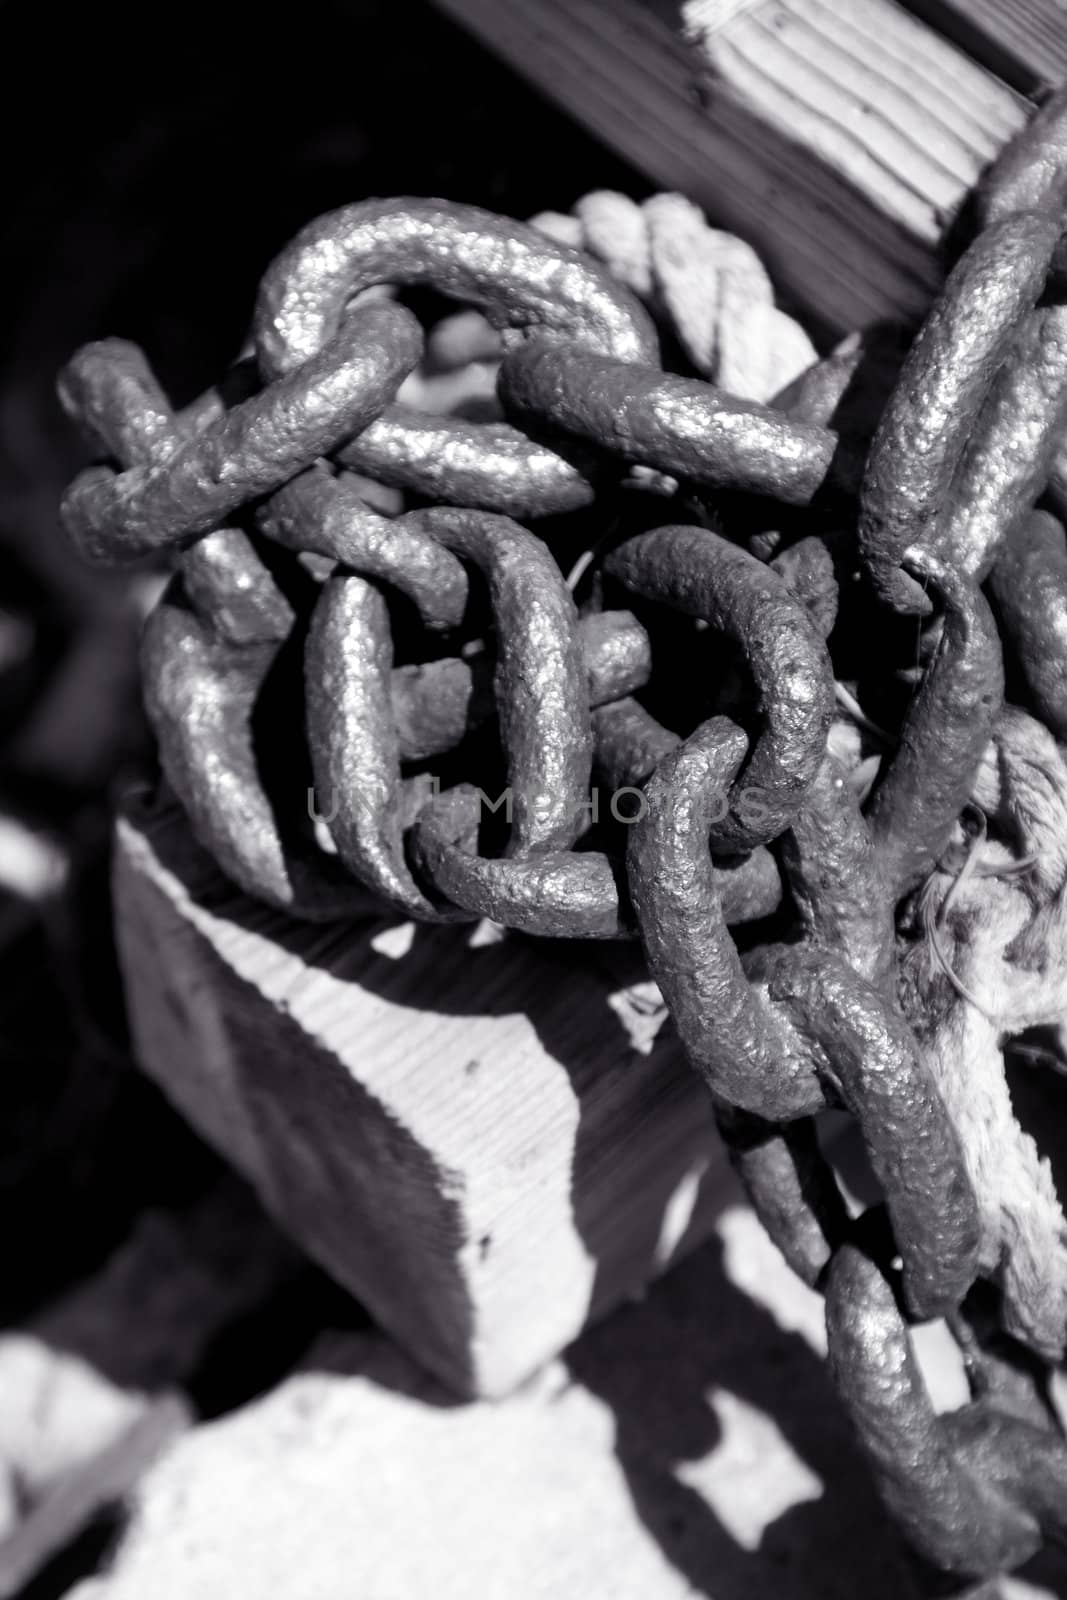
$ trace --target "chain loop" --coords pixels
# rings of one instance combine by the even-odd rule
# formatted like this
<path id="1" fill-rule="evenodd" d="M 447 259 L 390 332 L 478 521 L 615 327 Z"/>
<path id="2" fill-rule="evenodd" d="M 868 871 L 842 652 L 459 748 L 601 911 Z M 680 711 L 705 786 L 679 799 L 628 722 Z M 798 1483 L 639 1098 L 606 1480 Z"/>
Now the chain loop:
<path id="1" fill-rule="evenodd" d="M 846 1243 L 837 1250 L 826 1277 L 826 1307 L 831 1371 L 875 1472 L 882 1498 L 924 1556 L 941 1570 L 977 1577 L 1008 1570 L 1025 1562 L 1040 1548 L 1043 1532 L 1062 1534 L 1067 1496 L 1067 1445 L 1062 1436 L 999 1412 L 982 1400 L 946 1417 L 937 1417 L 925 1388 L 893 1290 L 880 1268 L 856 1244 Z"/>
<path id="2" fill-rule="evenodd" d="M 1063 526 L 1048 511 L 1038 510 L 1019 520 L 1009 533 L 992 574 L 991 587 L 1003 627 L 1017 655 L 1035 706 L 1050 730 L 1061 740 L 1067 739 L 1067 540 Z"/>
<path id="3" fill-rule="evenodd" d="M 958 263 L 908 355 L 871 447 L 863 483 L 859 541 L 873 583 L 886 602 L 903 610 L 925 612 L 929 607 L 917 583 L 900 569 L 907 553 L 921 546 L 948 501 L 959 465 L 995 378 L 1016 337 L 1021 319 L 1032 311 L 1042 291 L 1063 225 L 1057 216 L 1020 211 L 1001 218 L 980 234 Z"/>
<path id="4" fill-rule="evenodd" d="M 625 461 L 651 467 L 706 488 L 729 488 L 766 494 L 787 504 L 808 505 L 826 486 L 854 482 L 856 462 L 830 429 L 794 419 L 774 409 L 734 397 L 701 381 L 663 373 L 660 368 L 540 343 L 534 343 L 505 355 L 499 385 L 506 409 L 524 421 L 552 425 L 622 457 Z"/>
<path id="5" fill-rule="evenodd" d="M 1000 640 L 988 603 L 973 580 L 948 568 L 928 552 L 912 549 L 908 564 L 942 596 L 943 625 L 935 651 L 905 718 L 896 752 L 875 791 L 867 819 L 894 900 L 926 876 L 946 847 L 954 824 L 969 797 L 1003 699 L 1004 678 Z"/>
<path id="6" fill-rule="evenodd" d="M 539 937 L 640 940 L 688 1057 L 710 1085 L 720 1132 L 759 1217 L 803 1280 L 824 1291 L 832 1371 L 889 1506 L 928 1561 L 960 1575 L 1001 1572 L 1067 1531 L 1067 1449 L 1046 1395 L 1047 1362 L 1064 1349 L 1062 1215 L 1049 1171 L 1013 1121 L 1000 1051 L 1009 1028 L 1063 1012 L 1048 953 L 1064 935 L 1062 805 L 1067 569 L 1062 527 L 1034 504 L 1060 487 L 1067 398 L 1067 322 L 1058 300 L 1060 222 L 1044 200 L 1063 189 L 1062 96 L 994 171 L 978 200 L 985 223 L 906 356 L 899 330 L 865 330 L 791 380 L 769 406 L 771 352 L 743 352 L 738 318 L 780 337 L 792 375 L 805 339 L 777 310 L 761 269 L 678 198 L 591 197 L 564 227 L 616 263 L 618 274 L 533 228 L 444 201 L 367 201 L 318 218 L 281 253 L 262 280 L 248 355 L 223 382 L 176 416 L 137 347 L 110 340 L 81 350 L 61 377 L 61 398 L 114 462 L 81 473 L 62 506 L 73 539 L 95 560 L 167 555 L 174 571 L 144 634 L 144 690 L 164 772 L 201 840 L 236 885 L 290 914 L 317 920 L 391 914 L 433 922 L 493 921 Z M 478 307 L 503 337 L 499 387 L 508 422 L 418 412 L 405 399 L 440 405 L 454 326 L 432 335 L 430 357 L 399 396 L 425 349 L 421 327 L 394 292 L 421 284 Z M 946 1316 L 966 1359 L 974 1400 L 936 1417 L 913 1355 L 908 1320 Z M 885 1201 L 853 1222 L 814 1120 L 828 1105 L 852 1114 Z M 980 856 L 963 829 L 978 805 L 1018 927 L 998 943 L 974 906 Z M 661 368 L 654 325 L 630 288 L 674 315 L 696 366 L 750 389 L 749 398 Z M 873 671 L 890 720 L 867 715 L 864 652 L 875 600 L 923 621 L 902 650 L 898 618 L 879 619 L 886 656 Z M 1005 708 L 1000 623 L 1046 727 Z M 974 970 L 996 974 L 999 1014 L 967 988 Z M 977 1085 L 995 1111 L 977 1138 L 967 1096 Z M 486 403 L 491 375 L 483 370 L 451 390 Z M 477 313 L 458 348 L 494 353 Z M 540 537 L 515 521 L 580 511 Z M 716 275 L 715 304 L 702 305 L 696 260 Z M 991 572 L 996 617 L 979 586 Z"/>
<path id="7" fill-rule="evenodd" d="M 105 467 L 89 468 L 78 477 L 63 499 L 62 516 L 68 532 L 85 554 L 96 560 L 125 561 L 171 544 L 182 544 L 211 530 L 241 506 L 279 487 L 379 415 L 422 352 L 422 332 L 412 314 L 387 301 L 357 305 L 346 315 L 333 336 L 303 367 L 239 404 L 160 457 L 117 474 Z M 60 381 L 66 404 L 81 407 L 77 358 Z"/>
<path id="8" fill-rule="evenodd" d="M 741 780 L 731 789 L 727 814 L 713 822 L 712 839 L 724 851 L 748 849 L 779 837 L 796 813 L 817 775 L 833 711 L 833 672 L 828 653 L 805 612 L 782 582 L 761 563 L 707 529 L 675 526 L 661 528 L 623 543 L 604 560 L 605 572 L 638 593 L 702 619 L 723 632 L 741 648 L 758 697 L 764 728 L 754 743 Z"/>
<path id="9" fill-rule="evenodd" d="M 482 308 L 494 326 L 504 329 L 506 344 L 518 338 L 566 341 L 625 360 L 658 361 L 658 343 L 649 317 L 636 299 L 589 258 L 553 242 L 537 231 L 470 206 L 423 200 L 369 201 L 325 215 L 304 229 L 269 267 L 260 288 L 253 329 L 261 369 L 268 378 L 289 372 L 318 352 L 334 336 L 350 297 L 377 284 L 423 284 Z M 537 516 L 574 510 L 593 502 L 596 455 L 554 448 L 507 424 L 473 424 L 461 418 L 430 416 L 396 403 L 343 447 L 341 459 L 353 469 L 441 501 L 514 515 Z"/>
<path id="10" fill-rule="evenodd" d="M 261 782 L 253 732 L 255 709 L 294 621 L 292 609 L 240 528 L 214 528 L 182 557 L 180 573 L 148 620 L 141 648 L 146 709 L 158 739 L 162 763 L 197 835 L 236 884 L 255 895 L 311 921 L 365 915 L 373 903 L 367 893 L 307 838 L 299 817 L 290 817 L 284 841 L 274 805 Z M 115 339 L 84 347 L 60 378 L 63 402 L 128 470 L 105 481 L 115 484 L 156 473 L 155 483 L 164 489 L 168 464 L 195 454 L 198 436 L 189 439 L 189 419 L 178 422 L 138 347 Z M 219 425 L 215 398 L 191 415 L 206 428 Z M 115 527 L 115 539 L 122 545 L 125 531 Z"/>

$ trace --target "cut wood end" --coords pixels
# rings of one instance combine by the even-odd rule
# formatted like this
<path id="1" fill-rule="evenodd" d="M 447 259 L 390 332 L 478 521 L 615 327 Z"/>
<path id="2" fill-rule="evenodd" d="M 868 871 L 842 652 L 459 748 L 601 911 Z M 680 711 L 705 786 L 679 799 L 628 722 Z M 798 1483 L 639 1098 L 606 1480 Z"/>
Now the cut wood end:
<path id="1" fill-rule="evenodd" d="M 472 944 L 468 929 L 418 927 L 407 948 L 380 939 L 387 922 L 335 928 L 310 927 L 254 903 L 225 884 L 174 808 L 127 813 L 118 826 L 115 874 L 117 932 L 138 1059 L 189 1119 L 253 1184 L 277 1221 L 430 1369 L 463 1393 L 504 1393 L 569 1342 L 588 1320 L 634 1292 L 706 1234 L 730 1186 L 714 1132 L 708 1096 L 665 1028 L 635 1048 L 621 999 L 645 974 L 636 952 L 604 948 L 576 961 L 573 949 L 514 937 Z"/>

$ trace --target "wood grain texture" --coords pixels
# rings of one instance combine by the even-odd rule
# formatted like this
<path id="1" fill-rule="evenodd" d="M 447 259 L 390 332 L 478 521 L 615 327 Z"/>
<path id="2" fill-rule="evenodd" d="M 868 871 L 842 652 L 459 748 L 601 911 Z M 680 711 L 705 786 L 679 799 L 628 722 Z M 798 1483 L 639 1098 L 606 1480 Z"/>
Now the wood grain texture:
<path id="1" fill-rule="evenodd" d="M 912 316 L 922 311 L 942 276 L 939 247 L 944 230 L 983 167 L 1026 118 L 1025 105 L 1013 91 L 890 0 L 539 0 L 438 0 L 442 6 L 661 186 L 682 190 L 704 206 L 713 222 L 742 234 L 762 252 L 779 286 L 833 332 L 889 315 Z"/>
<path id="2" fill-rule="evenodd" d="M 643 969 L 635 952 L 472 937 L 470 930 L 420 928 L 406 949 L 404 930 L 384 923 L 327 928 L 296 924 L 228 887 L 174 810 L 126 817 L 119 825 L 115 875 L 117 929 L 139 1061 L 195 1125 L 253 1184 L 268 1209 L 305 1250 L 357 1296 L 410 1353 L 461 1393 L 506 1392 L 572 1339 L 586 1321 L 630 1293 L 708 1232 L 717 1210 L 725 1168 L 704 1088 L 664 1033 L 640 1049 Z"/>
<path id="3" fill-rule="evenodd" d="M 1021 92 L 1030 95 L 1058 85 L 1067 79 L 1067 0 L 908 0 L 909 8 L 956 43 L 963 50 Z"/>

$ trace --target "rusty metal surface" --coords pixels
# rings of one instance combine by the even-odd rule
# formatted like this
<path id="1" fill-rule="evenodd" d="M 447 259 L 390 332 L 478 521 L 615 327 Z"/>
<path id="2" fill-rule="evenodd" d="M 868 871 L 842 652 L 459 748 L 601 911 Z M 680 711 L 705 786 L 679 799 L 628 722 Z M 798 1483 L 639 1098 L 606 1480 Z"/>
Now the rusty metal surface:
<path id="1" fill-rule="evenodd" d="M 993 1382 L 994 1357 L 967 1340 L 979 1279 L 979 1213 L 963 1147 L 929 1057 L 897 1001 L 898 947 L 925 879 L 954 843 L 1005 695 L 1000 630 L 978 583 L 990 568 L 1003 623 L 1050 723 L 1064 669 L 1062 532 L 1046 516 L 1032 545 L 1017 532 L 1049 480 L 1066 395 L 1055 306 L 1060 217 L 1017 209 L 1060 161 L 1038 130 L 985 194 L 989 216 L 904 361 L 896 332 L 857 339 L 763 407 L 665 367 L 645 307 L 596 262 L 506 218 L 442 201 L 366 201 L 308 225 L 266 271 L 252 324 L 256 364 L 176 417 L 137 348 L 113 340 L 78 353 L 62 378 L 62 397 L 115 463 L 83 472 L 63 504 L 68 530 L 86 553 L 107 561 L 168 548 L 176 570 L 145 634 L 145 687 L 164 769 L 204 844 L 247 892 L 314 919 L 396 913 L 424 921 L 489 919 L 535 937 L 640 940 L 687 1054 L 714 1094 L 721 1129 L 759 1216 L 801 1276 L 826 1292 L 832 1370 L 891 1509 L 926 1560 L 963 1576 L 1000 1572 L 1062 1532 L 1067 1447 L 1050 1412 L 1018 1415 L 1015 1390 Z M 392 292 L 418 284 L 479 307 L 504 335 L 499 388 L 507 423 L 415 413 L 396 397 L 424 348 L 419 322 Z M 908 1322 L 948 1315 L 971 1356 L 973 1404 L 935 1418 L 911 1355 Z M 853 1115 L 884 1198 L 881 1209 L 852 1219 L 812 1122 L 826 1105 Z M 912 661 L 884 623 L 883 690 L 898 692 L 893 729 L 879 728 L 857 699 L 875 600 L 925 618 Z M 553 515 L 585 507 L 579 562 L 575 556 Z M 851 707 L 851 759 L 834 754 L 840 706 Z M 367 503 L 375 479 L 416 496 Z M 1031 605 L 1042 645 L 1025 643 Z"/>

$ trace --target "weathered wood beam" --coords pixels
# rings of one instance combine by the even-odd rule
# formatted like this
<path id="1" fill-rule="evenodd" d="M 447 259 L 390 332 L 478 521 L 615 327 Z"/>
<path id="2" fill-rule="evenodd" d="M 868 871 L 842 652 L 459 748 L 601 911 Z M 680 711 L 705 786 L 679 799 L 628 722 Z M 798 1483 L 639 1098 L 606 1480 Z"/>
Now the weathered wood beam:
<path id="1" fill-rule="evenodd" d="M 1026 119 L 1026 104 L 1014 91 L 892 0 L 529 0 L 439 0 L 440 5 L 662 187 L 682 190 L 704 206 L 713 221 L 744 236 L 761 251 L 783 292 L 832 331 L 921 311 L 941 278 L 941 241 L 964 196 L 985 165 Z"/>
<path id="2" fill-rule="evenodd" d="M 577 1335 L 586 1322 L 636 1290 L 709 1231 L 720 1203 L 726 1161 L 714 1132 L 709 1095 L 677 1049 L 635 947 L 564 947 L 547 941 L 472 937 L 471 930 L 374 923 L 324 928 L 300 924 L 237 893 L 192 840 L 183 815 L 172 809 L 129 816 L 119 823 L 115 877 L 116 925 L 138 1060 L 186 1116 L 251 1182 L 275 1219 L 420 1361 L 460 1392 L 499 1394 L 514 1386 Z"/>
<path id="3" fill-rule="evenodd" d="M 1067 79 L 1067 4 L 1062 0 L 908 0 L 909 8 L 1016 89 L 1025 94 L 1037 94 Z"/>

